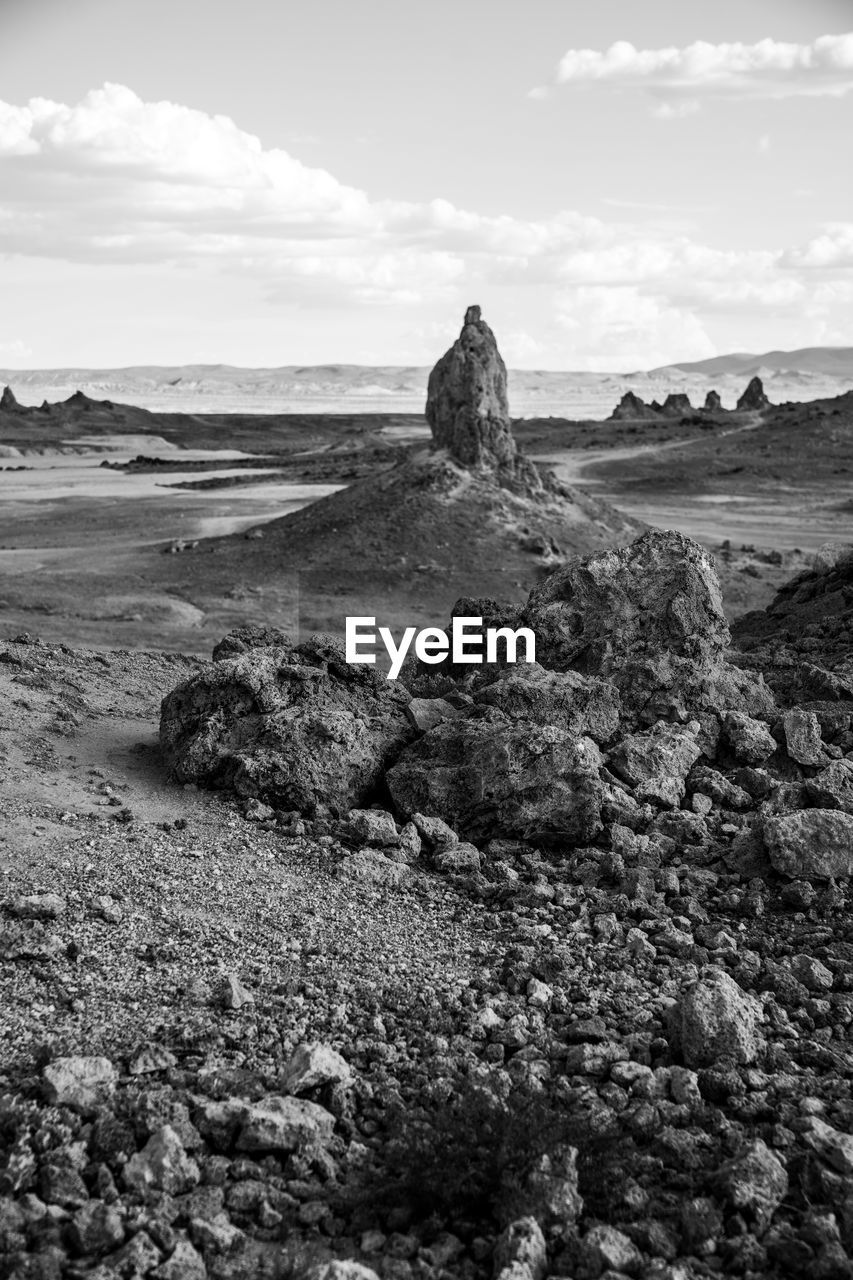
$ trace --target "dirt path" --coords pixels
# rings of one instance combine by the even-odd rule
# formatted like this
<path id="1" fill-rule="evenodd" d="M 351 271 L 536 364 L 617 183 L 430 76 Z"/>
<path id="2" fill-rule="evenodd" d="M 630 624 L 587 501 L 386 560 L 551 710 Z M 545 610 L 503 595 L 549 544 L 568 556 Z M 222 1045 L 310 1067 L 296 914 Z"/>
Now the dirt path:
<path id="1" fill-rule="evenodd" d="M 663 443 L 642 444 L 597 450 L 561 450 L 548 454 L 536 455 L 534 460 L 551 464 L 560 480 L 570 485 L 599 486 L 607 483 L 601 479 L 585 477 L 585 473 L 589 468 L 602 461 L 613 462 L 627 460 L 638 456 L 692 447 L 704 442 L 702 435 L 691 439 L 680 439 Z M 756 429 L 762 423 L 762 413 L 757 411 L 750 414 L 748 423 L 716 433 L 715 439 L 721 439 L 746 433 Z"/>

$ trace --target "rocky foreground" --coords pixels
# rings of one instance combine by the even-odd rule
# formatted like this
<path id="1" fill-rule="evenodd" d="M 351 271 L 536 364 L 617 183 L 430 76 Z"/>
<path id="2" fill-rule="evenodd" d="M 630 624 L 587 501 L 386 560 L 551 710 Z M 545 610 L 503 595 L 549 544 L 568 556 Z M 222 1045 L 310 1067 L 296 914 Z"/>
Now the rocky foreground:
<path id="1" fill-rule="evenodd" d="M 21 638 L 1 645 L 3 801 L 0 1045 L 0 1275 L 7 1277 L 280 1277 L 542 1280 L 546 1277 L 853 1276 L 853 1253 L 853 956 L 849 890 L 853 850 L 853 555 L 834 552 L 739 629 L 732 649 L 711 558 L 679 534 L 648 533 L 630 545 L 566 563 L 516 607 L 463 600 L 457 610 L 535 629 L 538 663 L 460 668 L 410 665 L 397 683 L 345 662 L 337 643 L 321 636 L 295 647 L 283 634 L 247 629 L 224 638 L 211 664 L 153 655 L 86 654 Z"/>

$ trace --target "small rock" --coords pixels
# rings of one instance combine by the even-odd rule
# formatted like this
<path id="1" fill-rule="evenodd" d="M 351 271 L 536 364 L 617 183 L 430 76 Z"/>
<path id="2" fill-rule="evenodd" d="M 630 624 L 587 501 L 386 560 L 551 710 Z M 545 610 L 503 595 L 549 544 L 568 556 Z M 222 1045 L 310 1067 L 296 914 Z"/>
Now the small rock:
<path id="1" fill-rule="evenodd" d="M 169 1125 L 164 1125 L 151 1136 L 143 1150 L 131 1157 L 124 1169 L 124 1179 L 127 1186 L 141 1193 L 153 1188 L 171 1195 L 178 1195 L 190 1190 L 200 1182 L 200 1172 L 197 1163 L 188 1156 L 178 1135 Z"/>
<path id="2" fill-rule="evenodd" d="M 203 1258 L 188 1239 L 179 1239 L 168 1259 L 152 1272 L 152 1280 L 207 1280 L 207 1270 Z"/>
<path id="3" fill-rule="evenodd" d="M 784 1165 L 762 1140 L 756 1139 L 749 1144 L 744 1152 L 722 1166 L 718 1176 L 719 1184 L 730 1202 L 740 1211 L 746 1211 L 761 1229 L 765 1227 L 788 1191 L 789 1180 Z"/>
<path id="4" fill-rule="evenodd" d="M 231 1010 L 238 1010 L 248 1005 L 254 1005 L 255 999 L 253 993 L 241 983 L 235 974 L 229 972 L 220 978 L 215 989 L 215 999 L 220 1008 Z"/>
<path id="5" fill-rule="evenodd" d="M 307 1146 L 325 1144 L 331 1136 L 335 1125 L 335 1117 L 324 1108 L 312 1102 L 290 1097 L 270 1095 L 255 1103 L 247 1104 L 237 1143 L 237 1150 L 248 1152 L 289 1152 L 299 1150 Z"/>
<path id="6" fill-rule="evenodd" d="M 822 962 L 813 957 L 800 954 L 791 959 L 791 970 L 796 978 L 809 990 L 814 992 L 831 991 L 833 984 L 833 974 Z"/>
<path id="7" fill-rule="evenodd" d="M 773 754 L 777 748 L 777 744 L 766 724 L 742 712 L 728 711 L 723 724 L 724 736 L 737 762 L 746 766 L 760 765 Z"/>
<path id="8" fill-rule="evenodd" d="M 64 898 L 54 893 L 42 893 L 18 897 L 12 904 L 11 910 L 14 915 L 22 919 L 45 920 L 56 919 L 66 911 L 67 904 Z"/>
<path id="9" fill-rule="evenodd" d="M 698 979 L 684 990 L 673 1012 L 673 1028 L 687 1067 L 713 1066 L 722 1057 L 737 1063 L 747 1064 L 755 1061 L 762 1045 L 762 1038 L 757 1028 L 762 1009 L 753 996 L 746 994 L 726 972 L 713 966 L 707 966 Z"/>
<path id="10" fill-rule="evenodd" d="M 72 1244 L 79 1253 L 100 1254 L 116 1248 L 123 1243 L 125 1233 L 121 1215 L 114 1207 L 106 1205 L 102 1200 L 92 1200 L 85 1204 L 74 1214 L 69 1228 Z"/>
<path id="11" fill-rule="evenodd" d="M 399 837 L 396 824 L 392 815 L 384 810 L 360 809 L 352 809 L 349 815 L 349 822 L 354 834 L 365 844 L 378 847 L 399 845 Z"/>
<path id="12" fill-rule="evenodd" d="M 445 720 L 458 717 L 460 713 L 459 709 L 442 698 L 428 698 L 413 697 L 406 708 L 406 714 L 411 724 L 421 732 L 425 732 Z"/>
<path id="13" fill-rule="evenodd" d="M 583 1239 L 583 1253 L 586 1260 L 601 1271 L 610 1271 L 630 1274 L 637 1271 L 642 1265 L 642 1255 L 631 1240 L 626 1234 L 611 1226 L 601 1224 L 591 1227 Z"/>
<path id="14" fill-rule="evenodd" d="M 129 1074 L 133 1076 L 155 1073 L 168 1070 L 177 1065 L 177 1059 L 166 1047 L 150 1041 L 138 1049 L 128 1067 Z"/>
<path id="15" fill-rule="evenodd" d="M 84 1114 L 92 1114 L 111 1097 L 115 1089 L 118 1073 L 109 1059 L 101 1056 L 71 1056 L 57 1059 L 44 1068 L 43 1074 L 48 1102 L 60 1106 L 67 1106 Z"/>
<path id="16" fill-rule="evenodd" d="M 840 1132 L 824 1121 L 813 1115 L 809 1121 L 809 1127 L 804 1136 L 806 1142 L 816 1153 L 840 1173 L 848 1177 L 853 1176 L 853 1135 Z"/>
<path id="17" fill-rule="evenodd" d="M 282 1074 L 281 1086 L 288 1094 L 297 1095 L 328 1084 L 351 1085 L 353 1078 L 352 1070 L 344 1058 L 330 1047 L 318 1042 L 306 1042 L 297 1047 Z"/>
<path id="18" fill-rule="evenodd" d="M 808 766 L 818 766 L 826 763 L 826 757 L 823 746 L 820 723 L 814 712 L 795 708 L 786 712 L 782 719 L 782 726 L 788 755 L 800 764 Z"/>
<path id="19" fill-rule="evenodd" d="M 543 1233 L 536 1219 L 532 1215 L 517 1220 L 507 1226 L 498 1238 L 495 1245 L 493 1263 L 495 1274 L 499 1275 L 504 1269 L 516 1264 L 520 1264 L 528 1269 L 534 1280 L 542 1280 L 547 1270 L 547 1248 Z"/>

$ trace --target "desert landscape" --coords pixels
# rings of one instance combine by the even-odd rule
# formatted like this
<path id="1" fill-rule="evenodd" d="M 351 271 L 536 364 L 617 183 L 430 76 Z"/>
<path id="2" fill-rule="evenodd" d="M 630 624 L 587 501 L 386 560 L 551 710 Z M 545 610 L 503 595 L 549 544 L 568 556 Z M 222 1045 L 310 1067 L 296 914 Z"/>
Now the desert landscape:
<path id="1" fill-rule="evenodd" d="M 853 603 L 853 393 L 772 406 L 756 374 L 728 410 L 711 395 L 696 409 L 678 391 L 651 405 L 627 391 L 606 421 L 510 416 L 506 371 L 492 330 L 471 306 L 458 339 L 428 377 L 425 413 L 179 414 L 87 397 L 28 406 L 8 387 L 0 404 L 3 446 L 2 859 L 4 881 L 0 1235 L 7 1277 L 481 1277 L 848 1274 L 852 976 L 848 886 L 853 866 Z M 428 626 L 465 613 L 536 633 L 537 662 L 469 667 L 408 659 L 399 681 L 346 660 L 341 637 L 351 613 Z"/>
<path id="2" fill-rule="evenodd" d="M 853 125 L 853 36 L 841 0 L 505 5 L 188 0 L 2 0 L 0 21 L 0 1280 L 853 1280 L 853 188 L 845 147 Z"/>

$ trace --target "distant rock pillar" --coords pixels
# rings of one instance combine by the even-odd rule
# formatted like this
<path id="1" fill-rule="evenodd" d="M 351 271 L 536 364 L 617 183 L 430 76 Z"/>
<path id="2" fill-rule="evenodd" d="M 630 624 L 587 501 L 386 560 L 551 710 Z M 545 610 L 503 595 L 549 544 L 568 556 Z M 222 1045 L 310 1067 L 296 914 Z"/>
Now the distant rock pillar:
<path id="1" fill-rule="evenodd" d="M 511 431 L 507 393 L 507 372 L 492 330 L 482 319 L 479 306 L 469 306 L 459 338 L 437 363 L 430 374 L 425 411 L 436 448 L 445 449 L 456 462 L 468 467 L 511 467 L 516 461 L 517 447 Z"/>

